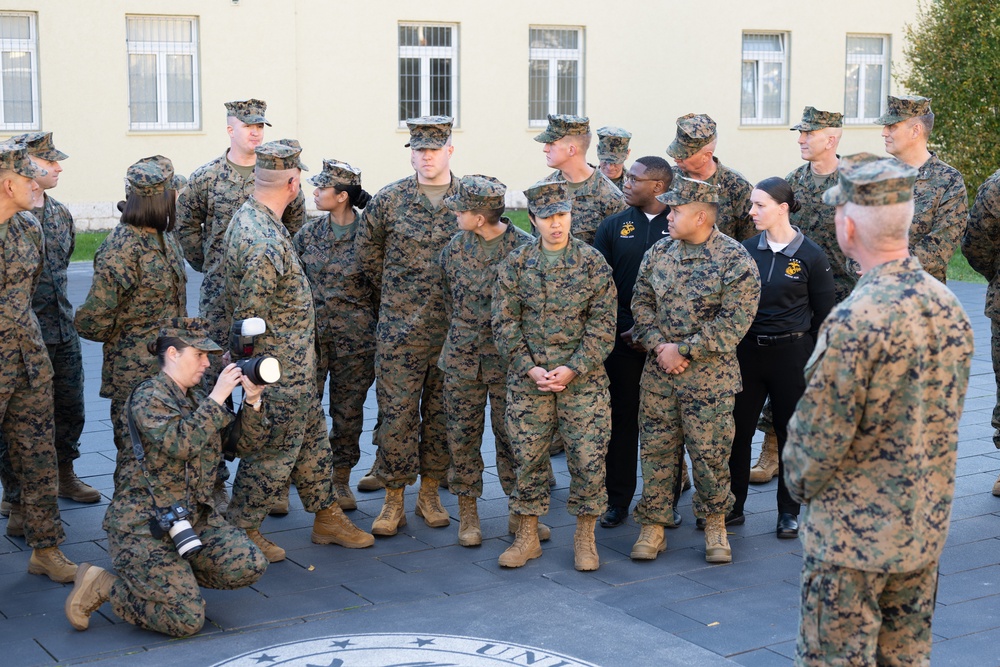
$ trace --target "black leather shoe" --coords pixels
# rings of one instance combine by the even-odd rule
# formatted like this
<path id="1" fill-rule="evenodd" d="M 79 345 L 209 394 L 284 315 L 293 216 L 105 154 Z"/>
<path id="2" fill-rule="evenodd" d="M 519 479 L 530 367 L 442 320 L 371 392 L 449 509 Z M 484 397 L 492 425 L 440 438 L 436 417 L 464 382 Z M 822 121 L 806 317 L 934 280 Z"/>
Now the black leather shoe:
<path id="1" fill-rule="evenodd" d="M 799 529 L 797 516 L 789 513 L 780 513 L 778 520 L 776 530 L 777 537 L 783 539 L 789 539 L 796 538 L 799 533 Z"/>
<path id="2" fill-rule="evenodd" d="M 626 522 L 628 514 L 628 507 L 610 506 L 600 519 L 600 525 L 605 528 L 610 528 L 619 526 Z"/>
<path id="3" fill-rule="evenodd" d="M 730 526 L 741 525 L 745 524 L 746 519 L 745 514 L 741 513 L 738 514 L 731 512 L 726 515 L 725 525 Z M 696 518 L 696 526 L 698 530 L 704 530 L 707 521 L 703 518 Z"/>
<path id="4" fill-rule="evenodd" d="M 683 520 L 681 515 L 676 508 L 672 510 L 673 524 L 664 526 L 668 529 L 673 529 L 678 528 L 681 524 Z"/>

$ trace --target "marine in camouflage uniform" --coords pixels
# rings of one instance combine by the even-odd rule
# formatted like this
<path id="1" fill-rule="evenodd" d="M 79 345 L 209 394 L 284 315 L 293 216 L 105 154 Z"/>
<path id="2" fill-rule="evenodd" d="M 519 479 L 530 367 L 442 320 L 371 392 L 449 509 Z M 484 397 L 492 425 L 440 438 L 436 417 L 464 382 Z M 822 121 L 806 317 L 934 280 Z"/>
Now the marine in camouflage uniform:
<path id="1" fill-rule="evenodd" d="M 643 479 L 643 494 L 633 514 L 643 528 L 638 542 L 650 542 L 651 552 L 637 544 L 632 557 L 650 559 L 667 546 L 661 527 L 673 525 L 674 488 L 677 480 L 680 448 L 685 445 L 691 458 L 695 490 L 693 508 L 696 516 L 706 520 L 706 557 L 709 562 L 729 562 L 732 556 L 725 535 L 724 516 L 733 506 L 728 462 L 734 430 L 732 414 L 735 394 L 742 388 L 736 349 L 754 319 L 759 301 L 760 280 L 756 264 L 743 246 L 713 226 L 713 205 L 718 202 L 718 189 L 709 183 L 676 177 L 671 190 L 657 198 L 670 206 L 670 236 L 648 250 L 640 267 L 633 294 L 634 339 L 650 352 L 641 379 L 640 412 L 640 461 Z"/>
<path id="2" fill-rule="evenodd" d="M 985 315 L 991 320 L 991 352 L 997 389 L 997 401 L 992 414 L 992 425 L 995 430 L 993 437 L 994 444 L 1000 449 L 1000 169 L 981 184 L 969 215 L 967 227 L 962 242 L 962 251 L 972 268 L 989 281 L 985 302 Z M 993 486 L 992 494 L 1000 497 L 1000 476 Z"/>
<path id="3" fill-rule="evenodd" d="M 599 168 L 620 191 L 624 192 L 625 169 L 624 164 L 630 153 L 629 144 L 632 134 L 621 127 L 603 126 L 596 131 L 598 138 L 598 145 L 597 149 L 599 162 Z"/>
<path id="4" fill-rule="evenodd" d="M 93 281 L 84 304 L 76 311 L 75 326 L 83 338 L 103 343 L 102 383 L 99 396 L 111 399 L 111 416 L 115 443 L 120 455 L 129 445 L 128 429 L 122 417 L 126 399 L 136 385 L 157 371 L 156 359 L 147 352 L 146 345 L 155 338 L 158 322 L 163 318 L 187 316 L 186 276 L 182 251 L 172 233 L 145 228 L 121 221 L 95 252 Z M 131 189 L 130 197 L 157 197 L 181 187 L 169 159 L 162 156 L 154 156 L 141 160 L 130 167 L 126 177 Z"/>
<path id="5" fill-rule="evenodd" d="M 546 162 L 557 169 L 541 182 L 565 181 L 572 199 L 573 213 L 573 235 L 592 246 L 598 225 L 608 216 L 626 209 L 624 195 L 600 170 L 586 163 L 586 151 L 591 139 L 589 118 L 560 114 L 549 114 L 547 129 L 535 137 L 535 141 L 545 144 Z M 571 148 L 576 150 L 570 154 Z"/>
<path id="6" fill-rule="evenodd" d="M 914 192 L 915 211 L 909 233 L 909 250 L 919 260 L 923 269 L 942 282 L 946 282 L 947 266 L 964 233 L 967 220 L 967 193 L 962 175 L 927 149 L 927 144 L 933 122 L 930 99 L 917 96 L 887 97 L 887 112 L 875 122 L 886 126 L 882 133 L 888 152 L 901 161 L 918 169 Z"/>
<path id="7" fill-rule="evenodd" d="M 970 323 L 955 295 L 921 269 L 919 258 L 906 256 L 906 226 L 917 169 L 897 161 L 885 159 L 840 169 L 839 184 L 826 194 L 825 201 L 838 207 L 837 221 L 846 254 L 860 261 L 864 274 L 850 297 L 828 315 L 806 369 L 807 388 L 790 423 L 784 458 L 786 479 L 791 496 L 807 504 L 804 513 L 801 621 L 796 656 L 796 665 L 866 664 L 929 665 L 938 562 L 947 534 L 954 489 L 958 426 L 969 376 L 973 339 Z M 886 241 L 875 249 L 863 246 L 876 224 Z"/>
<path id="8" fill-rule="evenodd" d="M 718 208 L 717 225 L 720 231 L 740 242 L 757 234 L 749 214 L 752 187 L 742 174 L 722 164 L 714 155 L 717 139 L 717 125 L 708 115 L 691 113 L 678 118 L 675 138 L 665 152 L 676 161 L 675 180 L 678 176 L 704 181 L 717 187 L 718 197 Z"/>
<path id="9" fill-rule="evenodd" d="M 574 202 L 564 182 L 545 180 L 525 191 L 533 221 L 539 229 L 539 241 L 517 248 L 499 268 L 492 301 L 492 322 L 496 348 L 508 362 L 506 415 L 505 422 L 516 465 L 516 482 L 509 506 L 521 519 L 514 545 L 499 559 L 502 566 L 516 567 L 541 554 L 537 536 L 537 517 L 548 513 L 550 497 L 548 481 L 549 443 L 557 432 L 563 438 L 571 480 L 566 510 L 578 518 L 574 547 L 577 570 L 596 570 L 599 565 L 593 534 L 596 518 L 606 508 L 605 464 L 610 426 L 609 383 L 603 362 L 613 348 L 617 310 L 617 292 L 610 269 L 602 255 L 571 232 L 570 210 Z M 573 374 L 567 383 L 558 383 L 553 377 L 564 368 Z M 550 387 L 552 382 L 562 385 L 562 389 Z"/>

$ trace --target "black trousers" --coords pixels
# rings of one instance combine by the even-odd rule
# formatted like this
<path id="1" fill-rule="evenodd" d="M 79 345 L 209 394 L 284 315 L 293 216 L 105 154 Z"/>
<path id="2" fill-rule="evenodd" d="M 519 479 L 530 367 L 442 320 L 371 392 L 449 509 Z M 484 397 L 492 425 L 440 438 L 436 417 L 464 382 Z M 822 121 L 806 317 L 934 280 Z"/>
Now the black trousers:
<path id="1" fill-rule="evenodd" d="M 742 513 L 748 492 L 751 463 L 751 445 L 761 411 L 766 399 L 770 396 L 780 459 L 787 437 L 787 425 L 805 388 L 804 369 L 814 346 L 813 336 L 806 334 L 789 342 L 767 346 L 757 345 L 756 336 L 749 335 L 738 345 L 737 352 L 742 378 L 743 390 L 736 395 L 734 409 L 735 432 L 730 460 L 732 491 L 735 497 L 734 513 Z M 777 503 L 779 513 L 799 514 L 799 506 L 790 496 L 784 481 L 783 464 L 779 464 Z"/>

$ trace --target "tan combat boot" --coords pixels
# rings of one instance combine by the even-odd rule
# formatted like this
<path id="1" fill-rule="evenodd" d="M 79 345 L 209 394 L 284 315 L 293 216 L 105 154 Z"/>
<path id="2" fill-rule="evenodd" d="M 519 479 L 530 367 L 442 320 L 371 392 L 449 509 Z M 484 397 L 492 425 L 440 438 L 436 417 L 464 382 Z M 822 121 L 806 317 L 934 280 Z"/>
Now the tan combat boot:
<path id="1" fill-rule="evenodd" d="M 404 487 L 396 489 L 386 488 L 384 503 L 380 514 L 373 522 L 371 531 L 372 535 L 391 536 L 396 534 L 399 528 L 406 525 L 406 520 L 403 502 Z"/>
<path id="2" fill-rule="evenodd" d="M 80 480 L 75 473 L 72 462 L 67 462 L 58 464 L 58 497 L 66 498 L 83 503 L 93 503 L 97 502 L 101 499 L 101 495 L 99 491 Z"/>
<path id="3" fill-rule="evenodd" d="M 230 500 L 224 481 L 217 478 L 214 484 L 211 499 L 211 503 L 219 513 L 225 516 Z"/>
<path id="4" fill-rule="evenodd" d="M 2 500 L 0 503 L 0 516 L 5 517 L 9 517 L 12 507 L 12 503 L 6 500 Z"/>
<path id="5" fill-rule="evenodd" d="M 45 575 L 55 582 L 60 583 L 68 583 L 74 581 L 78 566 L 67 558 L 58 547 L 34 548 L 29 561 L 28 572 L 32 574 Z"/>
<path id="6" fill-rule="evenodd" d="M 659 553 L 665 551 L 666 547 L 666 541 L 664 527 L 660 525 L 652 524 L 642 524 L 639 536 L 633 547 L 630 555 L 631 559 L 638 560 L 652 560 L 656 559 Z"/>
<path id="7" fill-rule="evenodd" d="M 724 513 L 707 515 L 705 529 L 706 561 L 710 563 L 731 563 L 733 558 L 727 535 Z"/>
<path id="8" fill-rule="evenodd" d="M 8 519 L 6 530 L 7 536 L 20 537 L 25 537 L 24 524 L 24 518 L 21 504 L 13 504 Z"/>
<path id="9" fill-rule="evenodd" d="M 251 529 L 247 529 L 246 534 L 263 553 L 270 563 L 280 562 L 286 559 L 286 553 L 284 549 L 269 540 L 262 535 L 259 530 Z"/>
<path id="10" fill-rule="evenodd" d="M 272 506 L 269 512 L 270 516 L 286 516 L 289 512 L 290 479 L 285 485 L 277 500 Z"/>
<path id="11" fill-rule="evenodd" d="M 439 481 L 423 474 L 420 484 L 415 512 L 417 516 L 424 518 L 426 524 L 430 527 L 443 527 L 449 525 L 450 521 L 449 516 L 442 507 L 438 491 Z"/>
<path id="12" fill-rule="evenodd" d="M 376 491 L 385 487 L 375 474 L 375 468 L 376 464 L 374 461 L 370 469 L 359 481 L 357 486 L 357 490 L 367 492 Z"/>
<path id="13" fill-rule="evenodd" d="M 539 542 L 537 529 L 539 517 L 530 515 L 520 515 L 519 524 L 514 542 L 499 556 L 498 563 L 501 567 L 514 568 L 524 566 L 528 560 L 538 558 L 542 555 L 542 550 Z"/>
<path id="14" fill-rule="evenodd" d="M 592 571 L 599 569 L 599 559 L 596 547 L 594 531 L 598 515 L 578 515 L 574 540 L 574 557 L 575 569 L 579 571 Z"/>
<path id="15" fill-rule="evenodd" d="M 353 524 L 336 502 L 330 506 L 316 513 L 311 538 L 312 542 L 318 544 L 336 544 L 348 548 L 363 548 L 372 546 L 375 538 L 369 533 L 363 531 Z"/>
<path id="16" fill-rule="evenodd" d="M 992 490 L 992 495 L 1000 497 L 1000 475 L 994 484 Z"/>
<path id="17" fill-rule="evenodd" d="M 470 496 L 458 496 L 459 510 L 459 516 L 460 524 L 459 528 L 458 541 L 460 545 L 465 547 L 478 546 L 482 544 L 482 536 L 479 518 L 477 508 L 477 498 Z"/>
<path id="18" fill-rule="evenodd" d="M 550 527 L 540 522 L 537 523 L 537 532 L 539 541 L 548 541 L 551 536 L 551 531 Z M 517 532 L 520 521 L 519 516 L 512 511 L 509 513 L 508 530 L 509 534 L 516 534 Z"/>
<path id="19" fill-rule="evenodd" d="M 76 573 L 74 586 L 65 603 L 65 613 L 72 626 L 77 630 L 82 631 L 88 629 L 90 616 L 105 602 L 109 600 L 112 587 L 117 578 L 103 568 L 86 563 L 81 563 Z"/>
<path id="20" fill-rule="evenodd" d="M 337 503 L 343 511 L 357 510 L 357 505 L 356 500 L 350 488 L 350 484 L 349 480 L 351 469 L 347 467 L 342 468 L 335 468 L 333 472 L 333 489 Z"/>
<path id="21" fill-rule="evenodd" d="M 778 474 L 779 466 L 779 461 L 777 437 L 773 431 L 764 433 L 765 435 L 760 455 L 755 465 L 751 468 L 749 482 L 755 484 L 767 483 Z"/>

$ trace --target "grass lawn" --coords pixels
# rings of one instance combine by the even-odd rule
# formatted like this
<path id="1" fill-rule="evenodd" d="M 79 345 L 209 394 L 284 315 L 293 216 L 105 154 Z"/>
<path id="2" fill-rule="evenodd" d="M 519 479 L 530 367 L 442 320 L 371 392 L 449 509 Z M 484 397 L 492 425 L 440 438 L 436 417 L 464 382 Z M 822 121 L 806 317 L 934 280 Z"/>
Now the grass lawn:
<path id="1" fill-rule="evenodd" d="M 76 235 L 74 252 L 70 261 L 85 261 L 92 262 L 96 250 L 107 236 L 109 232 L 78 232 Z"/>

